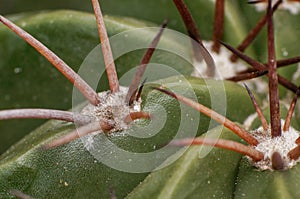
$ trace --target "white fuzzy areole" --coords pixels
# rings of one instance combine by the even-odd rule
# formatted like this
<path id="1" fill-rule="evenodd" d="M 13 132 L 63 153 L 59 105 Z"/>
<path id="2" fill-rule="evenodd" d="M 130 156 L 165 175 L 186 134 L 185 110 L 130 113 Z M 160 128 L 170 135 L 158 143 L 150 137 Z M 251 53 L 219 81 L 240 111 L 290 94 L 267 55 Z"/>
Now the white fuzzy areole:
<path id="1" fill-rule="evenodd" d="M 239 61 L 238 61 L 234 63 L 230 61 L 231 52 L 226 49 L 225 47 L 221 46 L 219 54 L 209 49 L 212 49 L 213 42 L 211 41 L 203 41 L 203 45 L 210 51 L 209 52 L 213 58 L 216 66 L 216 71 L 218 71 L 219 75 L 218 74 L 213 78 L 222 80 L 228 78 L 235 76 L 237 72 L 241 71 L 246 69 L 248 67 L 243 63 Z M 195 66 L 194 70 L 191 75 L 197 77 L 203 78 L 207 77 L 206 72 L 206 68 L 207 68 L 206 64 L 203 60 L 200 62 L 195 62 L 194 65 Z"/>
<path id="2" fill-rule="evenodd" d="M 128 88 L 126 87 L 120 87 L 120 91 L 112 94 L 110 91 L 106 91 L 98 93 L 99 98 L 101 103 L 97 106 L 94 106 L 90 104 L 83 108 L 81 112 L 82 114 L 87 115 L 93 118 L 95 122 L 100 120 L 107 121 L 114 123 L 114 128 L 108 132 L 111 133 L 124 130 L 128 128 L 129 127 L 128 123 L 125 122 L 124 119 L 129 113 L 133 112 L 137 112 L 141 110 L 141 101 L 135 101 L 133 105 L 134 106 L 129 107 L 125 102 L 126 94 L 127 96 Z"/>
<path id="3" fill-rule="evenodd" d="M 300 9 L 300 3 L 298 2 L 286 0 L 283 0 L 283 1 L 279 7 L 279 9 L 286 10 L 290 12 L 291 14 L 296 15 L 299 13 Z M 254 4 L 256 8 L 257 11 L 265 11 L 267 7 L 267 3 L 263 2 L 262 3 L 258 3 Z M 275 2 L 277 1 L 273 1 L 273 4 L 277 3 Z"/>
<path id="4" fill-rule="evenodd" d="M 248 68 L 250 68 L 244 64 L 245 63 L 238 60 L 237 62 L 233 62 L 230 60 L 231 52 L 225 48 L 226 47 L 221 46 L 219 54 L 215 52 L 210 50 L 212 48 L 213 42 L 211 41 L 203 41 L 203 45 L 209 50 L 209 52 L 213 58 L 216 66 L 216 74 L 213 78 L 218 80 L 222 80 L 230 78 L 236 76 L 239 72 L 244 70 Z M 260 78 L 254 78 L 256 79 L 243 81 L 251 89 L 256 90 L 257 93 L 261 93 L 263 94 L 267 92 L 268 90 L 268 84 Z M 200 62 L 196 60 L 194 62 L 194 70 L 191 75 L 192 76 L 202 78 L 207 78 L 206 71 L 207 67 L 205 62 L 203 60 Z"/>
<path id="5" fill-rule="evenodd" d="M 288 157 L 288 153 L 298 145 L 295 142 L 299 136 L 299 132 L 293 128 L 291 126 L 288 131 L 282 131 L 282 135 L 279 137 L 272 138 L 271 135 L 271 130 L 269 129 L 266 131 L 261 127 L 253 131 L 251 131 L 251 133 L 259 142 L 259 144 L 255 147 L 254 148 L 264 154 L 264 159 L 258 162 L 254 162 L 249 158 L 250 162 L 256 167 L 261 170 L 274 170 L 272 166 L 271 159 L 272 156 L 274 152 L 278 152 L 281 156 L 284 162 L 284 169 L 288 169 L 293 167 L 295 165 L 300 161 L 300 159 L 296 160 L 292 160 Z M 284 125 L 284 120 L 281 120 L 282 126 Z"/>

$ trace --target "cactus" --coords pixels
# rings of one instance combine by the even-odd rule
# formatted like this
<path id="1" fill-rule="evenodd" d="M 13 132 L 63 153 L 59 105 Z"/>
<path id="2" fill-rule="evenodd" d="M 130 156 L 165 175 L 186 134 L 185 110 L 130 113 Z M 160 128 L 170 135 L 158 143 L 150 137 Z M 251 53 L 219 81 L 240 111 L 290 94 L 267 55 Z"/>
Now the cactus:
<path id="1" fill-rule="evenodd" d="M 263 139 L 281 139 L 286 131 L 294 131 L 290 124 L 299 92 L 298 88 L 291 80 L 296 67 L 281 71 L 277 76 L 276 65 L 285 65 L 299 62 L 297 55 L 298 48 L 288 48 L 290 41 L 283 39 L 279 32 L 274 31 L 279 44 L 274 46 L 273 14 L 274 21 L 279 23 L 282 19 L 276 17 L 276 7 L 295 2 L 283 1 L 271 6 L 269 0 L 265 19 L 268 29 L 267 38 L 257 38 L 258 41 L 268 41 L 268 47 L 261 51 L 262 44 L 254 42 L 249 51 L 251 56 L 245 54 L 241 48 L 236 49 L 227 44 L 236 45 L 247 28 L 246 23 L 253 23 L 252 18 L 245 22 L 239 18 L 230 18 L 230 14 L 225 9 L 225 35 L 218 28 L 224 19 L 222 14 L 215 18 L 214 44 L 212 48 L 218 54 L 221 43 L 232 52 L 232 59 L 242 58 L 256 70 L 247 70 L 240 74 L 236 73 L 227 80 L 237 81 L 259 77 L 268 73 L 270 108 L 270 126 L 259 106 L 264 95 L 253 95 L 248 87 L 244 88 L 236 83 L 219 80 L 190 77 L 193 67 L 181 59 L 156 49 L 157 44 L 186 50 L 196 65 L 199 51 L 208 68 L 206 75 L 215 77 L 209 66 L 214 63 L 215 56 L 205 46 L 186 6 L 183 1 L 174 0 L 190 35 L 196 41 L 190 45 L 163 36 L 165 22 L 157 35 L 150 31 L 146 31 L 134 38 L 141 42 L 146 38 L 149 46 L 144 55 L 140 51 L 129 54 L 117 60 L 117 71 L 110 53 L 105 27 L 109 35 L 139 27 L 151 26 L 158 22 L 156 18 L 150 19 L 142 12 L 132 13 L 135 17 L 151 20 L 153 23 L 118 17 L 105 17 L 105 26 L 103 21 L 101 11 L 97 0 L 93 0 L 96 22 L 90 14 L 68 11 L 48 12 L 40 14 L 24 14 L 11 18 L 51 47 L 53 42 L 49 39 L 56 33 L 60 41 L 54 41 L 53 49 L 69 63 L 79 65 L 83 57 L 97 42 L 97 26 L 99 32 L 108 80 L 102 78 L 97 89 L 103 92 L 98 94 L 70 68 L 55 55 L 1 15 L 1 21 L 13 30 L 45 56 L 89 101 L 78 104 L 70 111 L 59 111 L 51 109 L 21 109 L 0 111 L 1 130 L 4 137 L 11 132 L 19 135 L 6 145 L 2 145 L 2 150 L 41 123 L 25 122 L 18 127 L 6 119 L 25 118 L 37 118 L 56 119 L 64 121 L 50 120 L 32 132 L 0 156 L 0 197 L 41 198 L 71 198 L 94 197 L 109 198 L 187 198 L 212 197 L 223 198 L 256 197 L 297 198 L 300 194 L 297 189 L 298 147 L 297 131 L 291 138 L 286 136 L 291 146 L 285 154 L 275 151 L 269 155 L 259 147 Z M 16 66 L 3 81 L 4 102 L 9 101 L 4 107 L 11 106 L 19 109 L 18 101 L 9 100 L 20 86 L 16 76 L 27 69 L 15 65 L 21 60 L 33 66 L 38 64 L 45 70 L 46 61 L 41 59 L 33 50 L 23 43 L 20 49 L 26 53 L 15 56 L 16 50 L 9 45 L 21 41 L 1 26 L 0 35 L 3 39 L 4 52 L 14 55 L 4 64 L 12 64 Z M 36 81 L 32 75 L 40 72 L 31 72 L 21 86 L 20 97 L 25 92 L 31 99 L 27 106 L 46 106 L 62 109 L 70 108 L 70 87 L 66 87 L 62 77 L 60 84 L 62 95 L 45 95 L 58 86 L 42 87 L 44 82 L 54 81 L 59 73 L 53 77 L 47 73 Z M 148 65 L 150 59 L 173 67 L 181 75 L 167 74 L 171 77 L 141 81 L 145 76 L 142 67 Z M 283 131 L 281 127 L 279 105 L 278 82 L 296 94 L 292 101 L 284 87 L 281 97 L 292 102 L 283 123 Z M 140 64 L 128 91 L 120 86 L 117 78 L 133 67 L 142 58 Z M 262 125 L 258 130 L 249 132 L 235 122 L 243 123 L 255 110 Z M 226 1 L 227 9 L 240 8 L 245 10 L 245 14 L 256 12 L 251 6 L 241 2 Z M 223 1 L 209 2 L 199 1 L 198 6 L 216 7 L 216 17 L 224 8 Z M 199 25 L 202 38 L 203 31 L 206 39 L 211 33 L 212 27 L 207 23 Z M 276 62 L 276 51 L 284 49 L 292 59 L 280 60 Z M 292 20 L 287 26 L 295 26 L 298 17 L 285 12 L 277 12 Z M 230 34 L 227 28 L 239 24 L 240 29 L 235 29 L 235 34 Z M 150 10 L 164 1 L 150 1 Z M 28 82 L 35 84 L 36 88 L 42 91 L 38 96 L 32 86 L 27 86 Z M 233 134 L 210 119 L 216 120 L 237 135 Z M 268 56 L 267 67 L 259 61 Z M 265 138 L 261 138 L 259 132 L 271 133 Z M 211 145 L 222 148 L 209 148 L 195 145 Z M 149 156 L 138 156 L 138 154 L 153 154 L 157 155 Z M 77 55 L 75 60 L 71 59 L 73 51 Z M 83 46 L 78 49 L 76 38 Z M 69 47 L 73 49 L 69 53 L 63 47 Z M 297 127 L 297 121 L 292 121 L 293 127 Z M 212 15 L 211 10 L 207 9 L 207 15 Z M 110 10 L 109 3 L 104 0 L 103 5 L 107 4 Z M 267 3 L 262 0 L 254 4 Z M 214 104 L 216 99 L 223 103 Z M 186 30 L 173 26 L 182 32 Z M 227 43 L 218 42 L 221 38 Z M 69 34 L 64 33 L 74 28 Z M 290 187 L 287 182 L 293 182 Z M 121 1 L 120 5 L 127 4 Z"/>

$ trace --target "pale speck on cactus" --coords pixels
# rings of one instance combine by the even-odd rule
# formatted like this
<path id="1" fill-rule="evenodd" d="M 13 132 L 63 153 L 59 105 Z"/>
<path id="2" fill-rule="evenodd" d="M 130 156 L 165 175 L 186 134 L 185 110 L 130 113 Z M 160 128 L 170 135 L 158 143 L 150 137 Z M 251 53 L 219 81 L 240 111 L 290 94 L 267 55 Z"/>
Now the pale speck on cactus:
<path id="1" fill-rule="evenodd" d="M 293 81 L 295 81 L 300 78 L 300 65 L 299 63 L 296 71 L 293 75 L 292 78 Z"/>

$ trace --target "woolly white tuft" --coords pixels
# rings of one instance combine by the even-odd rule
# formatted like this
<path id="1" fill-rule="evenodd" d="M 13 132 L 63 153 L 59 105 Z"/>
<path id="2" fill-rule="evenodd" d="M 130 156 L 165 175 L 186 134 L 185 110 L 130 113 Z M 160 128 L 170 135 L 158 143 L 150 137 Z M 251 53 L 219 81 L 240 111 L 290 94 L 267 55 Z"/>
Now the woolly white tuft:
<path id="1" fill-rule="evenodd" d="M 284 162 L 285 169 L 291 168 L 292 167 L 297 164 L 300 160 L 292 160 L 288 157 L 288 153 L 298 145 L 295 142 L 299 136 L 299 132 L 293 128 L 291 126 L 288 131 L 282 131 L 282 135 L 279 137 L 272 138 L 271 135 L 271 130 L 269 129 L 266 131 L 261 127 L 256 130 L 252 131 L 251 132 L 255 138 L 259 141 L 259 144 L 255 147 L 254 148 L 264 154 L 264 159 L 258 162 L 253 162 L 254 166 L 260 169 L 261 170 L 273 170 L 272 165 L 271 158 L 274 152 L 278 152 L 281 156 Z M 282 126 L 284 125 L 284 120 L 281 120 Z"/>
<path id="2" fill-rule="evenodd" d="M 213 78 L 218 80 L 222 80 L 230 78 L 236 76 L 239 72 L 244 70 L 248 68 L 242 61 L 233 62 L 230 60 L 231 52 L 225 48 L 226 47 L 221 46 L 219 54 L 210 50 L 212 48 L 213 42 L 211 41 L 203 41 L 203 44 L 209 51 L 214 60 L 216 67 L 216 73 L 214 77 Z M 260 78 L 256 78 L 253 80 L 247 80 L 242 82 L 246 83 L 249 87 L 251 89 L 256 90 L 257 93 L 261 93 L 263 94 L 267 92 L 268 90 L 268 84 Z M 195 60 L 194 65 L 194 70 L 191 75 L 192 76 L 202 78 L 207 78 L 206 71 L 207 67 L 205 62 L 203 60 L 200 62 Z"/>
<path id="3" fill-rule="evenodd" d="M 287 0 L 283 0 L 283 1 L 279 7 L 279 9 L 286 10 L 290 12 L 291 14 L 296 15 L 300 12 L 300 2 L 291 1 Z M 267 7 L 267 2 L 266 4 L 267 0 L 266 2 L 258 3 L 254 4 L 258 12 L 259 11 L 265 11 Z M 277 1 L 273 1 L 273 4 L 277 3 L 275 2 Z"/>
<path id="4" fill-rule="evenodd" d="M 129 113 L 133 112 L 137 112 L 141 110 L 141 103 L 140 101 L 136 102 L 136 100 L 131 108 L 126 104 L 125 103 L 125 99 L 128 91 L 128 87 L 120 87 L 120 91 L 112 94 L 109 90 L 104 92 L 98 93 L 101 102 L 98 106 L 94 106 L 90 104 L 85 107 L 82 111 L 81 113 L 85 115 L 91 116 L 94 120 L 95 121 L 103 120 L 104 121 L 112 121 L 114 124 L 114 128 L 109 132 L 115 132 L 127 129 L 128 128 L 128 124 L 124 121 L 124 119 Z"/>
<path id="5" fill-rule="evenodd" d="M 248 67 L 245 64 L 239 61 L 235 63 L 231 62 L 230 60 L 231 52 L 226 49 L 225 47 L 221 46 L 219 54 L 215 52 L 210 50 L 212 48 L 213 42 L 211 41 L 203 41 L 203 44 L 209 51 L 214 60 L 216 67 L 216 74 L 214 78 L 217 79 L 221 80 L 235 76 L 237 72 L 241 71 L 246 69 Z M 195 62 L 194 65 L 194 70 L 191 75 L 197 77 L 203 78 L 207 77 L 206 74 L 206 69 L 207 67 L 204 61 L 200 61 L 202 62 Z"/>

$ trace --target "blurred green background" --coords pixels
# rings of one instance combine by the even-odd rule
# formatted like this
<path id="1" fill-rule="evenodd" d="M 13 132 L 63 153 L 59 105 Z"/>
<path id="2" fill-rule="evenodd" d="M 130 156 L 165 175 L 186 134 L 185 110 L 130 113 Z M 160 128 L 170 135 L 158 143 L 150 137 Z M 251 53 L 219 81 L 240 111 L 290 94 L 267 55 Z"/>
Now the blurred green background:
<path id="1" fill-rule="evenodd" d="M 45 0 L 41 1 L 31 0 L 0 0 L 0 13 L 3 15 L 16 13 L 30 11 L 45 10 L 45 9 L 49 10 L 58 9 L 73 9 L 87 11 L 91 11 L 92 9 L 91 4 L 89 0 L 61 0 L 63 1 L 55 0 Z"/>
<path id="2" fill-rule="evenodd" d="M 131 17 L 149 21 L 159 24 L 167 17 L 169 20 L 168 27 L 185 33 L 185 28 L 183 24 L 176 8 L 171 0 L 99 0 L 103 13 L 106 14 Z M 3 15 L 34 11 L 45 10 L 70 9 L 82 11 L 93 12 L 91 4 L 91 0 L 45 0 L 41 1 L 31 0 L 0 0 L 0 13 Z M 185 2 L 195 18 L 203 38 L 211 37 L 212 26 L 208 28 L 200 24 L 199 20 L 205 23 L 211 23 L 213 19 L 212 16 L 213 12 L 211 12 L 213 8 L 209 2 L 203 7 L 203 3 L 208 0 L 186 0 Z M 249 5 L 244 1 L 236 0 L 232 0 L 225 3 L 228 5 L 233 5 L 230 10 L 230 14 L 235 20 L 240 21 L 246 25 L 251 27 L 256 20 L 261 16 L 255 12 L 254 15 L 252 9 L 249 10 Z M 249 12 L 249 16 L 252 16 L 250 22 L 248 18 L 244 18 L 238 17 Z M 199 12 L 202 8 L 206 12 Z M 238 28 L 243 29 L 243 26 Z M 233 8 L 237 5 L 236 9 Z M 246 9 L 243 7 L 246 6 Z"/>

